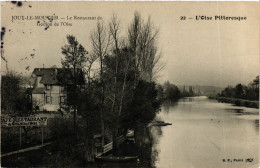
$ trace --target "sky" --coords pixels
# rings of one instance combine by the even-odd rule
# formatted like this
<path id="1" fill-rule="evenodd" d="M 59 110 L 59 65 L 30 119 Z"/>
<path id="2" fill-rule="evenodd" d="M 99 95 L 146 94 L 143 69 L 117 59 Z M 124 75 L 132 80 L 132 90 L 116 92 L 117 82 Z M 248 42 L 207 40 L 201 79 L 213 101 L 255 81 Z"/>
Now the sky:
<path id="1" fill-rule="evenodd" d="M 1 2 L 1 28 L 5 27 L 5 33 L 3 37 L 3 56 L 8 60 L 8 68 L 24 74 L 31 74 L 34 68 L 45 67 L 50 67 L 54 65 L 61 67 L 61 59 L 65 57 L 61 53 L 61 47 L 66 44 L 66 35 L 69 34 L 75 35 L 78 41 L 89 51 L 91 50 L 90 38 L 90 34 L 95 28 L 97 20 L 67 20 L 67 17 L 101 17 L 106 24 L 110 19 L 113 13 L 117 14 L 119 20 L 121 25 L 121 34 L 125 35 L 128 27 L 132 20 L 135 11 L 139 12 L 145 20 L 150 16 L 154 24 L 160 30 L 159 34 L 158 45 L 159 50 L 162 54 L 161 62 L 166 65 L 160 73 L 157 82 L 162 83 L 167 80 L 174 84 L 183 85 L 207 85 L 224 87 L 228 85 L 235 85 L 238 83 L 247 84 L 255 78 L 259 73 L 259 7 L 258 2 L 22 2 L 21 6 L 8 2 Z M 12 16 L 58 16 L 59 20 L 52 21 L 59 23 L 59 26 L 50 26 L 46 31 L 44 26 L 37 26 L 37 20 L 12 20 Z M 215 15 L 231 17 L 246 17 L 246 20 L 214 20 Z M 196 17 L 203 16 L 214 18 L 211 20 L 196 20 Z M 1 70 L 3 74 L 6 70 L 6 66 L 5 62 L 1 60 Z M 61 26 L 59 22 L 67 22 L 72 23 L 72 26 Z M 186 17 L 186 20 L 181 20 L 182 15 Z"/>

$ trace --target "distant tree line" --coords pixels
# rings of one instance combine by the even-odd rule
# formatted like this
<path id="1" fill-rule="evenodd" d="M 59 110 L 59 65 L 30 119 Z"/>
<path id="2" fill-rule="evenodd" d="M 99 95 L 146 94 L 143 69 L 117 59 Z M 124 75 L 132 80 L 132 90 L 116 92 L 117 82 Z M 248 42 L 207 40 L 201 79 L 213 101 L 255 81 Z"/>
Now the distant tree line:
<path id="1" fill-rule="evenodd" d="M 189 90 L 187 91 L 185 88 L 181 91 L 176 85 L 172 84 L 168 81 L 165 82 L 165 83 L 161 85 L 159 84 L 157 85 L 158 95 L 158 99 L 160 99 L 162 101 L 176 101 L 181 98 L 184 97 L 191 97 L 196 95 L 193 90 L 191 86 L 189 86 Z"/>
<path id="2" fill-rule="evenodd" d="M 192 86 L 187 87 L 189 88 L 188 92 L 185 87 L 182 89 L 184 90 L 182 90 L 180 95 L 182 96 L 180 97 L 188 97 L 199 96 L 199 94 L 195 94 L 194 90 L 193 90 Z"/>
<path id="3" fill-rule="evenodd" d="M 256 77 L 256 78 L 247 85 L 244 85 L 240 83 L 235 86 L 229 86 L 225 88 L 222 92 L 217 95 L 220 97 L 235 98 L 239 99 L 252 100 L 259 100 L 259 76 Z"/>

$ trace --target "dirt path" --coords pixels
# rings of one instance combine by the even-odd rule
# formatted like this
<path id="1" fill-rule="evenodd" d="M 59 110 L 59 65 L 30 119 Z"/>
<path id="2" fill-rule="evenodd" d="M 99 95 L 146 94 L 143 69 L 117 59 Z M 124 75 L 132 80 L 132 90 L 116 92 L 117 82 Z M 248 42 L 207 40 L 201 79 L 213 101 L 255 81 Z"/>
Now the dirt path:
<path id="1" fill-rule="evenodd" d="M 50 142 L 46 143 L 42 144 L 44 145 L 39 145 L 27 148 L 22 149 L 15 151 L 7 153 L 1 154 L 1 157 L 9 156 L 15 154 L 26 152 L 34 150 L 40 149 L 40 148 L 48 145 L 52 143 Z"/>

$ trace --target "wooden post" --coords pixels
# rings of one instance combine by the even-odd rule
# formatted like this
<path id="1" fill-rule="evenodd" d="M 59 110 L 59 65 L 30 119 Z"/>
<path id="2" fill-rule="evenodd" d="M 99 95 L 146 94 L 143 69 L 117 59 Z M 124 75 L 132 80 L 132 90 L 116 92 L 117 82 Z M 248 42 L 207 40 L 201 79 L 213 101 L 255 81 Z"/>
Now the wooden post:
<path id="1" fill-rule="evenodd" d="M 44 130 L 42 125 L 42 147 L 43 145 L 44 140 L 43 135 L 43 130 Z"/>
<path id="2" fill-rule="evenodd" d="M 94 143 L 92 138 L 92 143 L 91 156 L 91 162 L 93 160 L 94 162 L 94 158 L 96 155 L 94 152 Z"/>
<path id="3" fill-rule="evenodd" d="M 22 129 L 23 128 L 19 127 L 20 131 L 19 132 L 19 146 L 21 149 L 22 140 L 22 136 L 21 138 L 22 134 L 21 136 L 22 132 Z"/>

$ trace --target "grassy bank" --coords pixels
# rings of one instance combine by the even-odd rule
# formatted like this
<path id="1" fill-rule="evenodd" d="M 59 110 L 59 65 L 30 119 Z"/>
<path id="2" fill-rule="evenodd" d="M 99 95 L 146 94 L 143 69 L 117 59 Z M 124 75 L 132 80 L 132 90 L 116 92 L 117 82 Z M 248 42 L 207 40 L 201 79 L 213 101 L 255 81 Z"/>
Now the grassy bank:
<path id="1" fill-rule="evenodd" d="M 219 101 L 220 102 L 225 103 L 229 103 L 233 104 L 237 106 L 241 106 L 253 108 L 259 108 L 259 101 L 254 101 L 241 99 L 231 98 L 221 97 L 213 96 L 209 96 L 210 99 L 215 99 Z"/>

